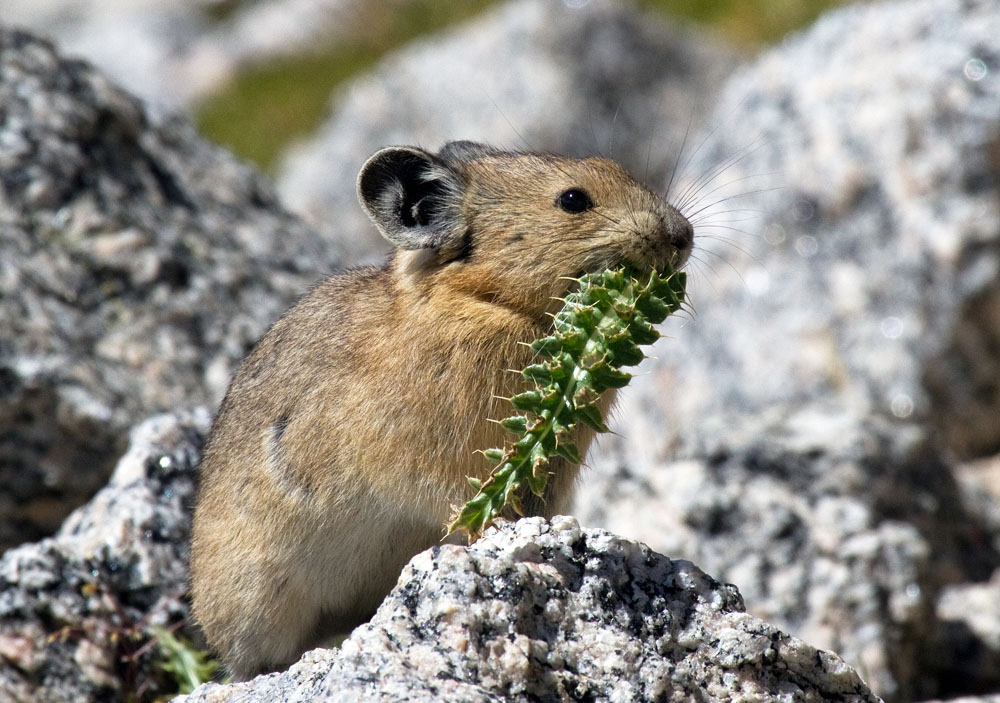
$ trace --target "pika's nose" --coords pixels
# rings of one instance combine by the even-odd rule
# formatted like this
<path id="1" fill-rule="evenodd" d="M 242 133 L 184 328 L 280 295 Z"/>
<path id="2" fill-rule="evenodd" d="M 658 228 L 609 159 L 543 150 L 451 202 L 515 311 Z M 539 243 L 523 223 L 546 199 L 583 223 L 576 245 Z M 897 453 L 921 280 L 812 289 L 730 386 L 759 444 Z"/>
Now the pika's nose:
<path id="1" fill-rule="evenodd" d="M 678 254 L 677 267 L 682 265 L 687 261 L 693 246 L 694 234 L 693 225 L 678 211 L 674 207 L 669 207 L 663 219 L 664 225 L 671 246 L 675 248 Z"/>

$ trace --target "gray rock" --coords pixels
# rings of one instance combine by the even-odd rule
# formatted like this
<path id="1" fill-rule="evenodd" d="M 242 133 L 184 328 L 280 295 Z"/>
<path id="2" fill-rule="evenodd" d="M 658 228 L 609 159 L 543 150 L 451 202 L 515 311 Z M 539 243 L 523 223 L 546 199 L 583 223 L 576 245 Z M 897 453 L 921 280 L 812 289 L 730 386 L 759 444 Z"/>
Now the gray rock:
<path id="1" fill-rule="evenodd" d="M 339 650 L 313 650 L 288 671 L 229 686 L 208 684 L 174 703 L 274 701 L 559 701 L 689 700 L 878 701 L 850 667 L 832 653 L 820 651 L 743 612 L 742 600 L 734 586 L 720 584 L 688 562 L 670 560 L 640 544 L 597 530 L 582 530 L 573 518 L 559 517 L 549 523 L 533 517 L 491 532 L 471 547 L 443 546 L 415 556 L 370 624 L 357 629 Z"/>
<path id="2" fill-rule="evenodd" d="M 355 262 L 385 250 L 385 244 L 370 224 L 352 208 L 355 177 L 368 155 L 385 144 L 419 144 L 435 149 L 447 140 L 459 138 L 479 140 L 507 147 L 581 155 L 603 152 L 619 160 L 636 175 L 658 184 L 665 182 L 689 124 L 698 125 L 723 77 L 735 65 L 732 54 L 704 37 L 683 35 L 668 26 L 660 15 L 639 13 L 632 5 L 595 0 L 587 3 L 559 3 L 546 0 L 522 0 L 502 5 L 466 26 L 407 46 L 384 59 L 373 71 L 347 84 L 335 100 L 331 116 L 318 135 L 293 151 L 280 170 L 279 189 L 287 204 L 336 241 L 344 259 Z"/>
<path id="3" fill-rule="evenodd" d="M 935 612 L 936 598 L 946 584 L 987 575 L 1000 561 L 997 551 L 980 539 L 979 522 L 966 512 L 949 466 L 923 431 L 898 421 L 874 417 L 861 421 L 837 408 L 808 407 L 795 412 L 772 412 L 756 420 L 732 421 L 711 440 L 682 450 L 679 458 L 650 465 L 619 463 L 615 472 L 605 469 L 585 477 L 576 508 L 581 520 L 647 542 L 656 551 L 684 556 L 740 587 L 751 613 L 805 640 L 833 650 L 858 669 L 873 690 L 888 699 L 909 700 L 938 693 L 948 675 L 937 643 L 942 634 Z"/>
<path id="4" fill-rule="evenodd" d="M 754 415 L 775 406 L 798 407 L 813 397 L 837 401 L 859 417 L 876 412 L 940 429 L 949 448 L 965 458 L 1000 451 L 1000 332 L 995 305 L 1000 298 L 1000 164 L 994 146 L 1000 134 L 1000 58 L 994 37 L 1000 36 L 1000 15 L 992 1 L 914 0 L 853 6 L 825 16 L 806 33 L 769 52 L 730 79 L 709 122 L 711 131 L 692 140 L 701 145 L 680 179 L 678 201 L 696 223 L 696 250 L 689 293 L 697 315 L 651 352 L 659 359 L 622 407 L 643 412 L 649 425 L 663 428 L 651 452 L 658 455 L 723 412 Z"/>
<path id="5" fill-rule="evenodd" d="M 996 570 L 989 581 L 954 585 L 944 589 L 937 603 L 937 614 L 944 627 L 939 655 L 953 673 L 956 692 L 971 693 L 988 690 L 1000 691 L 1000 570 Z M 1000 701 L 1000 693 L 996 698 Z"/>
<path id="6" fill-rule="evenodd" d="M 337 261 L 323 249 L 319 236 L 283 210 L 266 182 L 225 152 L 202 141 L 186 121 L 152 111 L 86 64 L 61 58 L 49 45 L 25 34 L 0 28 L 0 288 L 0 548 L 51 533 L 65 515 L 103 485 L 135 419 L 172 408 L 218 403 L 236 364 L 290 301 Z"/>
<path id="7" fill-rule="evenodd" d="M 886 700 L 947 695 L 953 674 L 938 657 L 942 626 L 935 613 L 936 594 L 948 583 L 986 579 L 999 564 L 984 511 L 969 505 L 955 484 L 953 455 L 980 456 L 1000 449 L 1000 331 L 995 312 L 1000 296 L 1000 194 L 995 144 L 1000 134 L 1000 55 L 996 48 L 1000 19 L 994 2 L 915 1 L 851 6 L 825 16 L 809 31 L 764 54 L 729 81 L 676 190 L 678 203 L 697 225 L 689 293 L 698 315 L 673 323 L 619 403 L 617 433 L 588 459 L 596 471 L 584 479 L 577 513 L 582 521 L 642 539 L 658 550 L 694 561 L 716 576 L 739 585 L 750 611 L 821 647 L 837 650 Z"/>
<path id="8" fill-rule="evenodd" d="M 146 686 L 146 700 L 178 690 L 153 666 L 158 652 L 149 649 L 132 661 L 126 659 L 149 641 L 153 627 L 167 627 L 184 621 L 189 613 L 185 597 L 187 585 L 190 516 L 196 483 L 196 465 L 211 416 L 206 410 L 155 417 L 135 427 L 129 448 L 117 466 L 110 482 L 89 504 L 73 513 L 55 536 L 10 550 L 0 558 L 0 700 L 16 702 L 38 701 L 76 703 L 83 700 L 123 700 Z"/>

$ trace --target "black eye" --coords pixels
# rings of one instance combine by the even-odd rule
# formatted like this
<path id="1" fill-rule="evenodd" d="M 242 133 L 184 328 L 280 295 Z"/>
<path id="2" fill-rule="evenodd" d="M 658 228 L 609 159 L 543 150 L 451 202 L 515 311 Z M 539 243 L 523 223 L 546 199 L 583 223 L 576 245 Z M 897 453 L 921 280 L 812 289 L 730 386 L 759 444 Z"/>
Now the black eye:
<path id="1" fill-rule="evenodd" d="M 558 205 L 565 211 L 569 213 L 578 214 L 586 211 L 594 207 L 593 202 L 585 191 L 574 188 L 563 192 L 559 197 L 557 201 Z"/>

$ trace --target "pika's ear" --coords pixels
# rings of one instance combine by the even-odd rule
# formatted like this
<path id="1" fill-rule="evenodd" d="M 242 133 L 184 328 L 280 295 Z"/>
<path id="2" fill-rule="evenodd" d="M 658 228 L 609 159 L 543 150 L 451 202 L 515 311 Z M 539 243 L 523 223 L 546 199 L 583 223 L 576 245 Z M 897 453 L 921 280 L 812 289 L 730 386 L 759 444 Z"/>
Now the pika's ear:
<path id="1" fill-rule="evenodd" d="M 361 170 L 358 180 L 358 193 L 362 206 L 385 238 L 400 248 L 409 249 L 439 248 L 462 234 L 460 223 L 462 184 L 458 174 L 428 152 L 413 147 L 390 147 L 381 150 L 370 157 Z"/>

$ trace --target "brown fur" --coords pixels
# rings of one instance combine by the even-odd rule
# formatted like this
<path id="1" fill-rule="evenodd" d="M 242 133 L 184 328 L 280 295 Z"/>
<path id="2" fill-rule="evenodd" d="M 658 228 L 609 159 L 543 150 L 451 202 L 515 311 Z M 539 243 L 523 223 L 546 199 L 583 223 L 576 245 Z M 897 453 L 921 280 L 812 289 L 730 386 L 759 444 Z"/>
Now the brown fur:
<path id="1" fill-rule="evenodd" d="M 511 414 L 503 398 L 525 389 L 525 381 L 511 370 L 530 364 L 532 353 L 525 343 L 547 333 L 550 319 L 573 276 L 627 260 L 644 267 L 683 263 L 692 245 L 688 222 L 612 161 L 500 152 L 468 144 L 456 157 L 437 157 L 451 184 L 446 238 L 433 248 L 399 249 L 383 267 L 352 270 L 321 282 L 274 324 L 236 374 L 219 413 L 202 464 L 201 488 L 193 526 L 192 575 L 194 613 L 209 641 L 238 680 L 287 665 L 308 648 L 367 619 L 394 584 L 403 565 L 414 554 L 439 542 L 452 507 L 472 497 L 466 476 L 488 474 L 487 463 L 474 451 L 503 445 L 506 432 L 490 420 Z M 526 500 L 528 512 L 550 516 L 567 509 L 578 467 L 556 465 L 545 500 Z M 574 215 L 559 208 L 558 195 L 572 187 L 586 190 L 596 207 Z M 584 452 L 594 433 L 585 430 L 577 439 Z"/>

